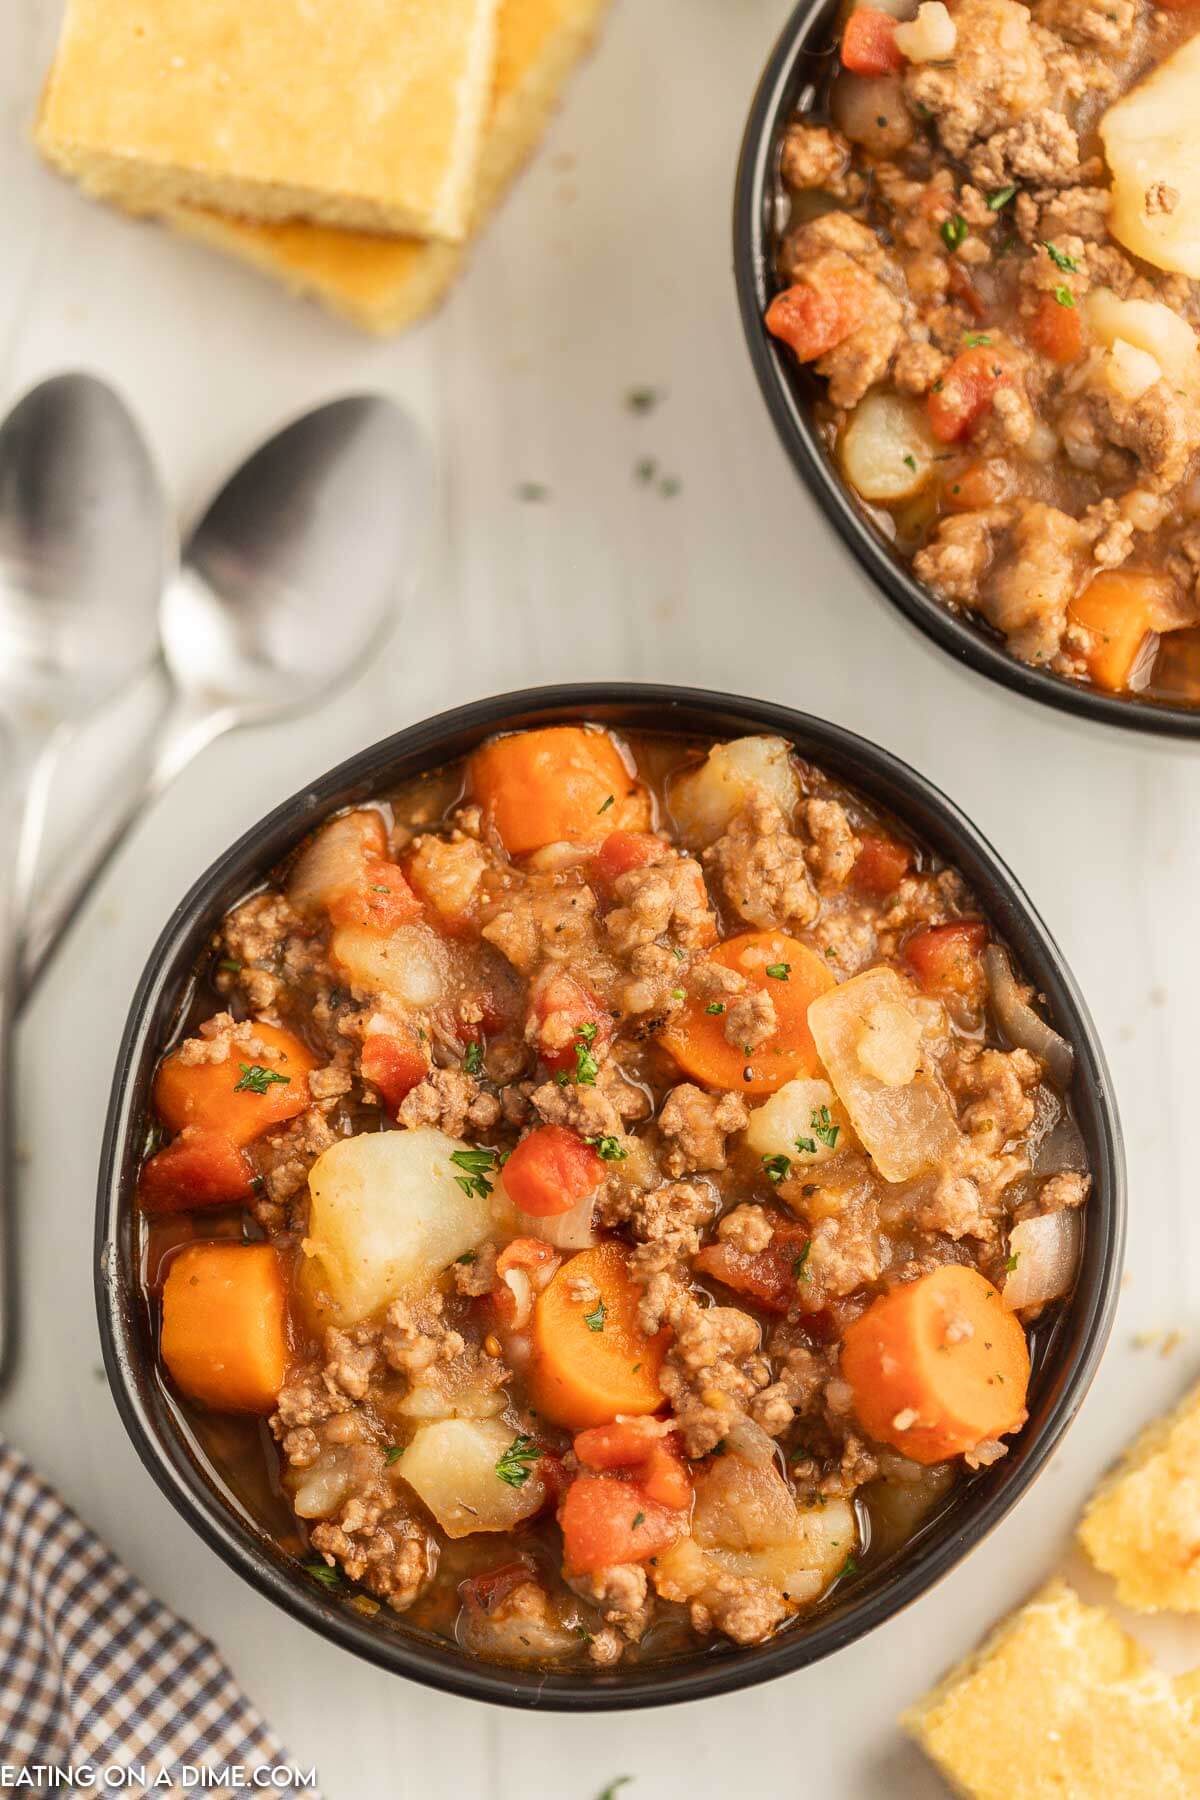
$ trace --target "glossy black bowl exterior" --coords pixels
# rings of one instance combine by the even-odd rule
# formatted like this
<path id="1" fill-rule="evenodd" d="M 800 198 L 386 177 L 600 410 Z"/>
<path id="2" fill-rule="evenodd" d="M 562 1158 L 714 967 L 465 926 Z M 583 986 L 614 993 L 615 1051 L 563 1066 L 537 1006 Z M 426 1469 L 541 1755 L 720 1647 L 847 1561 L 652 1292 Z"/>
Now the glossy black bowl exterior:
<path id="1" fill-rule="evenodd" d="M 718 1694 L 800 1668 L 859 1637 L 919 1596 L 1003 1518 L 1045 1462 L 1082 1401 L 1108 1337 L 1118 1287 L 1124 1236 L 1124 1162 L 1115 1100 L 1094 1028 L 1064 960 L 1024 893 L 984 839 L 939 791 L 888 753 L 833 725 L 770 703 L 669 686 L 591 684 L 525 691 L 463 706 L 401 732 L 358 755 L 280 806 L 221 857 L 178 906 L 161 935 L 136 992 L 116 1067 L 100 1175 L 96 1238 L 96 1294 L 105 1361 L 116 1403 L 140 1457 L 168 1498 L 225 1562 L 288 1612 L 328 1638 L 386 1668 L 451 1692 L 511 1705 L 577 1711 L 662 1704 Z M 496 730 L 586 719 L 622 728 L 721 737 L 763 731 L 781 735 L 839 780 L 852 785 L 958 866 L 1040 990 L 1077 1053 L 1073 1098 L 1095 1177 L 1077 1292 L 1036 1354 L 1029 1423 L 1003 1459 L 960 1488 L 940 1514 L 896 1555 L 845 1584 L 823 1609 L 760 1648 L 708 1650 L 656 1666 L 572 1675 L 516 1670 L 483 1663 L 385 1613 L 367 1620 L 310 1581 L 244 1514 L 231 1506 L 200 1461 L 156 1372 L 152 1322 L 138 1288 L 132 1210 L 158 1056 L 186 1006 L 194 971 L 223 915 L 328 814 L 422 770 L 462 756 Z"/>
<path id="2" fill-rule="evenodd" d="M 754 99 L 746 129 L 736 181 L 733 231 L 735 275 L 742 321 L 753 367 L 775 427 L 789 456 L 846 543 L 887 598 L 929 638 L 960 661 L 1029 698 L 1106 724 L 1179 738 L 1200 738 L 1200 709 L 1144 698 L 1120 698 L 1034 668 L 1013 657 L 988 627 L 950 609 L 921 584 L 841 476 L 815 423 L 813 405 L 822 384 L 799 365 L 792 353 L 766 332 L 762 318 L 779 285 L 773 269 L 778 146 L 783 127 L 798 110 L 808 110 L 827 77 L 841 0 L 800 0 L 773 50 Z"/>

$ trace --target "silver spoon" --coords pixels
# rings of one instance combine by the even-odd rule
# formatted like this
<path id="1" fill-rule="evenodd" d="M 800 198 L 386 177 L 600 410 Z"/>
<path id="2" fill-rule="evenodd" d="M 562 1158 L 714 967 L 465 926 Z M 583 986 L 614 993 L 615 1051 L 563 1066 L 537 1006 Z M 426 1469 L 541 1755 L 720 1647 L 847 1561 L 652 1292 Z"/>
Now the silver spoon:
<path id="1" fill-rule="evenodd" d="M 14 1339 L 14 1264 L 13 1024 L 18 948 L 44 823 L 49 782 L 56 757 L 85 717 L 115 697 L 156 655 L 156 613 L 171 557 L 165 502 L 145 443 L 120 398 L 97 378 L 69 373 L 45 381 L 26 395 L 0 426 L 0 802 L 3 833 L 0 842 L 0 1387 L 10 1371 Z"/>
<path id="2" fill-rule="evenodd" d="M 310 708 L 355 674 L 382 639 L 394 616 L 397 597 L 419 567 L 419 548 L 430 511 L 431 469 L 426 442 L 405 412 L 383 396 L 353 396 L 327 404 L 301 417 L 259 448 L 220 491 L 190 537 L 182 567 L 164 591 L 160 617 L 163 649 L 173 694 L 130 792 L 96 813 L 32 905 L 21 969 L 23 993 L 28 993 L 96 878 L 142 811 L 200 750 L 226 731 Z"/>

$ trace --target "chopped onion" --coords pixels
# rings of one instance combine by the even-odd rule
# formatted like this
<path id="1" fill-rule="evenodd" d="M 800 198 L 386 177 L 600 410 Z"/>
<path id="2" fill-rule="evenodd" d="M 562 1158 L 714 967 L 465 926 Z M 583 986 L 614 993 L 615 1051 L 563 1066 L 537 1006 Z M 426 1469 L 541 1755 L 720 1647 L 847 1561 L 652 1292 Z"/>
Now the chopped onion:
<path id="1" fill-rule="evenodd" d="M 596 1241 L 593 1229 L 593 1216 L 596 1197 L 594 1193 L 578 1201 L 569 1211 L 552 1216 L 532 1218 L 522 1214 L 522 1221 L 527 1233 L 563 1251 L 576 1251 L 592 1247 Z"/>
<path id="2" fill-rule="evenodd" d="M 511 1322 L 513 1328 L 519 1330 L 528 1323 L 532 1312 L 533 1290 L 528 1274 L 521 1268 L 510 1268 L 503 1274 L 503 1280 L 509 1287 L 513 1296 L 513 1314 Z"/>
<path id="3" fill-rule="evenodd" d="M 726 1435 L 727 1449 L 753 1465 L 763 1467 L 776 1463 L 776 1446 L 770 1436 L 755 1421 L 744 1415 L 732 1425 Z"/>
<path id="4" fill-rule="evenodd" d="M 1072 1047 L 1041 1018 L 1021 996 L 1005 952 L 996 945 L 989 945 L 983 953 L 994 1013 L 1001 1030 L 1013 1046 L 1027 1049 L 1043 1062 L 1055 1083 L 1063 1090 L 1069 1087 L 1073 1075 L 1074 1055 Z"/>
<path id="5" fill-rule="evenodd" d="M 1015 1263 L 1004 1285 L 1003 1296 L 1006 1305 L 1014 1311 L 1040 1306 L 1069 1292 L 1074 1283 L 1082 1238 L 1082 1219 L 1078 1209 L 1064 1209 L 1024 1221 L 1015 1226 L 1010 1237 L 1010 1257 Z"/>

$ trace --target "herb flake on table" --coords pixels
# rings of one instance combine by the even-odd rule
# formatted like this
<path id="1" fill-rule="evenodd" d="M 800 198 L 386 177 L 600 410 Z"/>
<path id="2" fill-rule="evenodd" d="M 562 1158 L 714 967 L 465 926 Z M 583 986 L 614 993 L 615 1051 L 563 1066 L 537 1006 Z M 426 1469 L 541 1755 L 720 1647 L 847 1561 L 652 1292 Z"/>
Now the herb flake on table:
<path id="1" fill-rule="evenodd" d="M 663 396 L 660 391 L 651 386 L 639 386 L 627 391 L 625 398 L 626 409 L 637 415 L 644 415 L 654 410 Z"/>
<path id="2" fill-rule="evenodd" d="M 292 1078 L 257 1064 L 250 1065 L 239 1063 L 241 1077 L 234 1087 L 234 1092 L 248 1091 L 261 1096 L 266 1094 L 270 1086 L 288 1084 Z"/>
<path id="3" fill-rule="evenodd" d="M 546 501 L 549 497 L 550 490 L 545 484 L 535 481 L 526 480 L 519 483 L 515 491 L 518 499 L 525 503 L 538 503 Z"/>
<path id="4" fill-rule="evenodd" d="M 614 1800 L 620 1788 L 632 1782 L 634 1778 L 628 1775 L 622 1775 L 610 1782 L 597 1797 L 597 1800 Z"/>
<path id="5" fill-rule="evenodd" d="M 532 1466 L 544 1453 L 541 1447 L 526 1434 L 519 1434 L 495 1464 L 495 1473 L 500 1480 L 516 1489 L 523 1487 L 532 1472 Z"/>

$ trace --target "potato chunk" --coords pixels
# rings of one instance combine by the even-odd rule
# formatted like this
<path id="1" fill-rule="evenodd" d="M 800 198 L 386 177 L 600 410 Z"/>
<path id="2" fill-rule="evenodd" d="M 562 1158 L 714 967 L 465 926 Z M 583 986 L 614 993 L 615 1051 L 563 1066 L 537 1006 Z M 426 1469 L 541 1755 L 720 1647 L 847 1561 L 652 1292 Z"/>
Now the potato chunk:
<path id="1" fill-rule="evenodd" d="M 1099 342 L 1110 349 L 1114 366 L 1110 377 L 1121 390 L 1127 388 L 1132 376 L 1141 392 L 1162 374 L 1180 386 L 1194 390 L 1200 383 L 1200 344 L 1188 322 L 1161 301 L 1121 300 L 1111 289 L 1096 288 L 1085 297 L 1083 307 L 1089 327 Z"/>
<path id="2" fill-rule="evenodd" d="M 697 1478 L 692 1534 L 659 1556 L 655 1579 L 660 1593 L 671 1599 L 688 1600 L 729 1576 L 760 1582 L 794 1608 L 817 1600 L 858 1546 L 858 1533 L 852 1506 L 838 1499 L 810 1509 L 799 1508 L 774 1464 L 758 1466 L 733 1453 L 714 1460 Z"/>
<path id="3" fill-rule="evenodd" d="M 363 1134 L 337 1142 L 318 1159 L 310 1173 L 311 1211 L 301 1279 L 306 1295 L 321 1308 L 321 1323 L 352 1324 L 383 1308 L 405 1291 L 430 1286 L 456 1258 L 485 1239 L 492 1229 L 492 1202 L 462 1190 L 455 1178 L 460 1172 L 450 1157 L 469 1146 L 429 1126 L 415 1129 Z"/>
<path id="4" fill-rule="evenodd" d="M 512 1428 L 496 1420 L 452 1419 L 420 1427 L 405 1450 L 399 1470 L 448 1536 L 457 1539 L 479 1532 L 506 1532 L 541 1509 L 547 1494 L 535 1460 L 507 1457 L 517 1436 Z M 509 1470 L 508 1480 L 496 1472 L 498 1464 Z"/>
<path id="5" fill-rule="evenodd" d="M 813 1001 L 807 1017 L 821 1060 L 857 1134 L 886 1181 L 905 1181 L 943 1159 L 957 1138 L 957 1120 L 941 1083 L 924 1068 L 919 1057 L 920 1021 L 911 992 L 893 969 L 871 968 Z"/>
<path id="6" fill-rule="evenodd" d="M 684 839 L 694 848 L 710 844 L 726 831 L 734 817 L 745 808 L 757 788 L 765 792 L 789 820 L 799 796 L 799 782 L 791 761 L 791 747 L 782 739 L 756 735 L 713 747 L 702 764 L 677 776 L 670 793 L 671 808 Z"/>
<path id="7" fill-rule="evenodd" d="M 753 1109 L 743 1137 L 747 1147 L 760 1157 L 785 1156 L 793 1163 L 810 1166 L 826 1160 L 845 1144 L 845 1119 L 830 1083 L 817 1079 L 797 1079 L 783 1085 L 760 1106 Z"/>
<path id="8" fill-rule="evenodd" d="M 861 497 L 869 502 L 893 504 L 913 497 L 929 481 L 940 446 L 933 437 L 925 408 L 899 395 L 875 391 L 868 393 L 851 415 L 840 440 L 839 453 L 846 478 Z"/>
<path id="9" fill-rule="evenodd" d="M 387 995 L 408 1009 L 425 1010 L 435 1005 L 443 996 L 447 981 L 448 953 L 433 931 L 425 924 L 412 924 L 385 934 L 366 927 L 349 926 L 336 929 L 332 936 L 329 955 L 359 995 Z"/>
<path id="10" fill-rule="evenodd" d="M 1195 100 L 1200 81 L 1200 37 L 1192 37 L 1110 108 L 1100 121 L 1099 129 L 1112 177 L 1111 232 L 1125 247 L 1157 268 L 1200 278 L 1200 119 Z"/>

